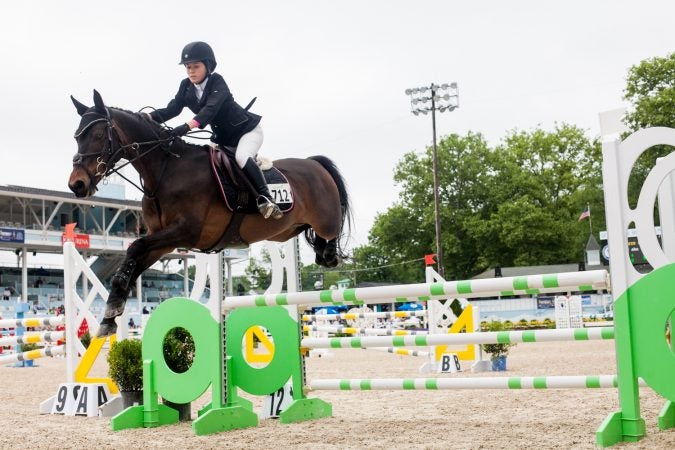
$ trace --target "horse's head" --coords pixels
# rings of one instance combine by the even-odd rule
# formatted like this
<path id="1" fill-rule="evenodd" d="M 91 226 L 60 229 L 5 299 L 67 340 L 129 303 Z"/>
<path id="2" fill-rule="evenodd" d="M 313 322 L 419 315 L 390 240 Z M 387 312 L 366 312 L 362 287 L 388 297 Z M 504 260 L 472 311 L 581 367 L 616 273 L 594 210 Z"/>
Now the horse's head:
<path id="1" fill-rule="evenodd" d="M 93 195 L 96 190 L 96 186 L 109 172 L 123 155 L 119 150 L 120 144 L 117 135 L 114 131 L 109 109 L 105 106 L 99 93 L 94 90 L 94 107 L 87 107 L 71 96 L 73 102 L 81 119 L 80 123 L 74 135 L 78 145 L 78 150 L 73 159 L 73 169 L 70 175 L 68 185 L 77 197 L 85 197 Z"/>

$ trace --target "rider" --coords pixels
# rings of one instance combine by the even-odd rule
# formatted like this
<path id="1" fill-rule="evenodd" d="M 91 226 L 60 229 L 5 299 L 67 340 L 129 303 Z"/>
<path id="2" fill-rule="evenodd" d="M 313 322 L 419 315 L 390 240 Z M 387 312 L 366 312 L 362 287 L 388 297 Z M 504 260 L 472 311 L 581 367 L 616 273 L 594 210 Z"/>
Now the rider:
<path id="1" fill-rule="evenodd" d="M 263 131 L 259 124 L 261 117 L 248 111 L 236 103 L 223 77 L 213 71 L 217 65 L 214 53 L 209 44 L 199 41 L 188 43 L 183 49 L 179 64 L 185 66 L 188 77 L 182 81 L 175 96 L 165 108 L 155 110 L 148 115 L 155 121 L 164 122 L 179 115 L 184 107 L 188 107 L 195 115 L 193 119 L 174 128 L 173 133 L 177 136 L 182 136 L 195 127 L 202 129 L 207 125 L 211 125 L 213 133 L 211 140 L 223 147 L 235 148 L 235 159 L 257 192 L 257 206 L 260 213 L 265 219 L 272 217 L 277 220 L 283 217 L 283 213 L 273 201 L 262 172 L 255 160 L 263 141 Z"/>

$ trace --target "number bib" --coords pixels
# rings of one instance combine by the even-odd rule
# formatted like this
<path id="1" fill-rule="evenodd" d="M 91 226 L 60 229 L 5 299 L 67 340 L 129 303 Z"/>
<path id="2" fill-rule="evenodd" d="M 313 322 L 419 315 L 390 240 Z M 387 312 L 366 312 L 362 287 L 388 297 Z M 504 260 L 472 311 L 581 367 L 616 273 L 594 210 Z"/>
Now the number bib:
<path id="1" fill-rule="evenodd" d="M 267 185 L 272 196 L 272 200 L 278 205 L 289 205 L 293 203 L 293 196 L 290 184 L 286 183 L 275 183 Z"/>

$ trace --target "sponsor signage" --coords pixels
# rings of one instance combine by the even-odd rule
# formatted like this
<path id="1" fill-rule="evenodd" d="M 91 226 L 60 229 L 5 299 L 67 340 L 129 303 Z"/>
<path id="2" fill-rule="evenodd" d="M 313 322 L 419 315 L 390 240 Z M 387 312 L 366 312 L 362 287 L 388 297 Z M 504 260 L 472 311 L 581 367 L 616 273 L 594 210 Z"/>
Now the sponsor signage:
<path id="1" fill-rule="evenodd" d="M 67 237 L 64 233 L 62 236 L 62 244 L 66 242 L 74 242 L 76 248 L 81 249 L 86 249 L 90 248 L 90 239 L 89 235 L 85 234 L 75 234 L 72 236 Z"/>
<path id="2" fill-rule="evenodd" d="M 76 225 L 75 223 L 71 223 L 65 225 L 65 231 L 62 235 L 62 245 L 66 242 L 73 242 L 76 248 L 81 249 L 86 249 L 90 248 L 90 240 L 88 234 L 81 234 L 75 233 L 74 229 Z"/>
<path id="3" fill-rule="evenodd" d="M 538 297 L 537 298 L 537 309 L 554 309 L 555 307 L 555 298 L 552 296 L 540 296 Z"/>
<path id="4" fill-rule="evenodd" d="M 25 229 L 4 228 L 0 228 L 0 242 L 23 243 L 25 242 Z"/>

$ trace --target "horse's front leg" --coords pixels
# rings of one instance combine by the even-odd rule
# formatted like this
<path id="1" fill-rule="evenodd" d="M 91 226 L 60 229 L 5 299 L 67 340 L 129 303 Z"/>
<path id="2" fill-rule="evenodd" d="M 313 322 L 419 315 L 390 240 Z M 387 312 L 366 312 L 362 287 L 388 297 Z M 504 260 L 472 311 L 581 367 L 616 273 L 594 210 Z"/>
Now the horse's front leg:
<path id="1" fill-rule="evenodd" d="M 186 233 L 184 229 L 172 230 L 167 229 L 138 239 L 131 244 L 127 251 L 127 256 L 112 278 L 111 283 L 111 290 L 106 305 L 105 313 L 98 330 L 97 337 L 104 337 L 114 335 L 117 329 L 116 318 L 123 314 L 127 298 L 131 287 L 140 274 L 166 254 L 177 247 L 185 244 Z"/>

